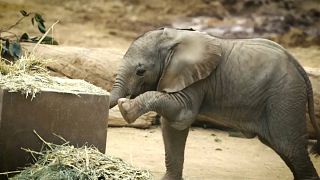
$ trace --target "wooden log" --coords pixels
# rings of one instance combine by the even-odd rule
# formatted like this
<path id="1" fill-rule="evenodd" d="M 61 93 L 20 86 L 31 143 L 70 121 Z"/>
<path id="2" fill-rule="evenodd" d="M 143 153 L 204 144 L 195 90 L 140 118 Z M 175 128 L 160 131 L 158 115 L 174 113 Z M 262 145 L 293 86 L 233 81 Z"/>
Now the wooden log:
<path id="1" fill-rule="evenodd" d="M 123 52 L 117 49 L 95 48 L 86 48 L 78 47 L 62 46 L 44 45 L 40 44 L 34 51 L 36 55 L 52 60 L 53 61 L 47 65 L 49 69 L 54 72 L 54 75 L 65 76 L 69 78 L 76 79 L 82 79 L 87 81 L 95 85 L 110 91 L 116 75 L 117 70 L 122 62 L 121 61 L 123 54 Z M 23 43 L 22 46 L 25 50 L 32 51 L 35 44 L 28 43 Z"/>

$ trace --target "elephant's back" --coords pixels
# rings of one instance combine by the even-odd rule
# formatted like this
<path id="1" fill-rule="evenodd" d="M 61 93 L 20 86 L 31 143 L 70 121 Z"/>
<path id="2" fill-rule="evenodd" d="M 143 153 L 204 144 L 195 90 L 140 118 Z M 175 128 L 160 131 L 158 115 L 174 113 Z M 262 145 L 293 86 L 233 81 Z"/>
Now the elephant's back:
<path id="1" fill-rule="evenodd" d="M 224 44 L 222 48 L 225 49 L 220 67 L 224 73 L 230 77 L 244 80 L 239 82 L 255 82 L 261 81 L 267 78 L 274 78 L 270 75 L 280 73 L 285 73 L 288 67 L 289 63 L 289 57 L 284 48 L 271 41 L 262 39 L 246 39 L 242 40 L 232 40 L 228 41 Z"/>
<path id="2" fill-rule="evenodd" d="M 246 39 L 234 40 L 226 41 L 222 48 L 226 49 L 223 55 L 223 60 L 221 63 L 221 68 L 230 75 L 233 75 L 237 77 L 241 77 L 248 81 L 250 79 L 260 81 L 264 79 L 273 78 L 277 78 L 282 75 L 287 74 L 301 76 L 295 64 L 292 60 L 292 57 L 287 50 L 278 44 L 270 40 L 262 39 L 256 38 L 258 39 Z"/>
<path id="3" fill-rule="evenodd" d="M 298 69 L 297 64 L 300 64 L 294 58 L 287 50 L 277 43 L 266 39 L 256 38 L 254 39 L 249 39 L 234 41 L 234 53 L 230 56 L 232 60 L 238 59 L 236 61 L 240 62 L 244 65 L 247 65 L 249 72 L 251 72 L 256 76 L 265 74 L 270 76 L 267 77 L 276 79 L 289 74 L 288 78 L 299 79 L 303 82 L 303 78 L 301 74 Z"/>
<path id="4" fill-rule="evenodd" d="M 287 53 L 285 49 L 270 41 L 261 39 L 252 39 L 248 40 L 229 40 L 224 46 L 225 51 L 223 55 L 222 61 L 210 78 L 209 82 L 212 86 L 204 101 L 205 106 L 201 110 L 200 115 L 220 120 L 223 124 L 236 126 L 240 119 L 242 123 L 250 122 L 250 120 L 258 118 L 264 110 L 269 98 L 277 94 L 285 96 L 293 93 L 298 96 L 305 95 L 305 83 L 302 76 L 290 59 L 292 57 Z"/>
<path id="5" fill-rule="evenodd" d="M 208 99 L 208 103 L 213 102 L 213 106 L 225 107 L 224 108 L 223 114 L 228 114 L 241 115 L 241 112 L 245 111 L 260 112 L 256 109 L 262 106 L 258 103 L 263 103 L 271 96 L 276 93 L 283 92 L 293 87 L 297 82 L 302 88 L 300 93 L 304 93 L 302 83 L 304 83 L 301 75 L 291 62 L 288 55 L 284 49 L 278 47 L 270 42 L 258 39 L 254 40 L 250 40 L 239 40 L 234 42 L 230 42 L 229 47 L 231 50 L 223 55 L 223 60 L 219 65 L 211 77 L 211 81 L 213 85 L 212 92 L 213 99 Z M 227 107 L 230 111 L 226 111 Z"/>

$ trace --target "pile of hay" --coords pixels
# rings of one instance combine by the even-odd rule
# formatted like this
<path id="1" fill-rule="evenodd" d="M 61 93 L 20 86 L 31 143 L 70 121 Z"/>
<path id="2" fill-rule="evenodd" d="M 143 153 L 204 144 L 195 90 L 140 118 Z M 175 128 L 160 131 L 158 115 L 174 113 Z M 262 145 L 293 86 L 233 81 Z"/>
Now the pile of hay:
<path id="1" fill-rule="evenodd" d="M 19 60 L 12 62 L 14 61 L 10 61 L 3 58 L 1 58 L 0 65 L 0 71 L 1 75 L 15 74 L 28 73 L 30 74 L 35 73 L 45 73 L 49 71 L 46 68 L 47 64 L 51 62 L 53 60 L 48 59 L 44 59 L 36 56 L 32 53 L 28 53 L 26 52 Z"/>
<path id="2" fill-rule="evenodd" d="M 62 145 L 58 145 L 51 143 L 49 143 L 43 140 L 46 149 L 39 152 L 28 150 L 33 156 L 37 155 L 39 156 L 36 160 L 35 164 L 26 168 L 18 174 L 11 178 L 11 180 L 27 180 L 31 179 L 46 180 L 68 179 L 73 180 L 93 180 L 112 179 L 116 180 L 120 179 L 131 180 L 148 180 L 153 178 L 149 171 L 136 168 L 129 165 L 119 158 L 112 157 L 101 153 L 96 148 L 84 146 L 80 148 L 76 148 L 67 142 Z"/>
<path id="3" fill-rule="evenodd" d="M 5 60 L 0 61 L 0 86 L 2 89 L 6 89 L 11 92 L 20 92 L 26 95 L 26 96 L 31 95 L 33 99 L 36 94 L 41 91 L 49 91 L 62 92 L 76 94 L 86 93 L 87 94 L 95 94 L 104 95 L 108 93 L 106 91 L 82 80 L 78 80 L 55 77 L 50 76 L 49 72 L 46 68 L 47 63 L 51 61 L 45 60 L 31 54 L 24 55 L 20 59 L 13 63 L 4 61 Z"/>

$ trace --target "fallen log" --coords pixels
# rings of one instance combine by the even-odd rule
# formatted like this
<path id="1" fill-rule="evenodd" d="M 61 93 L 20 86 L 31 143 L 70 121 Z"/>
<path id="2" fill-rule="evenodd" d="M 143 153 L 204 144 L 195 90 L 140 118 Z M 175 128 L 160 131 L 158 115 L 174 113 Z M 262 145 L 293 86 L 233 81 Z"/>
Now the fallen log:
<path id="1" fill-rule="evenodd" d="M 110 91 L 116 75 L 116 71 L 120 65 L 123 54 L 123 52 L 117 49 L 95 48 L 69 47 L 71 46 L 60 46 L 44 45 L 40 44 L 34 51 L 36 55 L 53 60 L 48 64 L 48 68 L 52 71 L 54 75 L 60 76 L 64 76 L 70 78 L 82 79 L 87 81 L 95 85 Z M 32 51 L 35 44 L 27 43 L 23 43 L 22 47 L 28 51 Z"/>

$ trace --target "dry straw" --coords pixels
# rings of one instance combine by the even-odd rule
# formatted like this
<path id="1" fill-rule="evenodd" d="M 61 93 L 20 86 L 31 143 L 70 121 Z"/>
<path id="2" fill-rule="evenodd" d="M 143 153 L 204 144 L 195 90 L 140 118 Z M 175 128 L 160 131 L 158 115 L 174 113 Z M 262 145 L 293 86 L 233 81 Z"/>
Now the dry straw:
<path id="1" fill-rule="evenodd" d="M 60 138 L 66 142 L 62 145 L 58 145 L 44 141 L 35 131 L 35 133 L 44 144 L 44 150 L 37 152 L 27 149 L 24 150 L 31 153 L 33 157 L 37 156 L 35 164 L 26 168 L 19 174 L 11 178 L 11 180 L 27 180 L 32 179 L 45 180 L 68 179 L 72 180 L 76 179 L 83 180 L 90 180 L 109 179 L 116 180 L 120 179 L 129 180 L 148 180 L 153 178 L 149 171 L 136 168 L 126 163 L 122 160 L 99 152 L 96 148 L 84 146 L 80 148 L 76 148 L 60 137 Z"/>
<path id="2" fill-rule="evenodd" d="M 41 91 L 51 91 L 67 93 L 78 94 L 95 94 L 104 95 L 108 93 L 106 91 L 82 80 L 78 80 L 70 79 L 55 77 L 50 76 L 46 66 L 50 60 L 46 60 L 36 56 L 32 54 L 26 54 L 14 63 L 9 62 L 1 61 L 0 66 L 0 86 L 2 89 L 6 89 L 10 92 L 21 92 L 27 96 L 31 95 L 32 98 L 34 98 L 36 94 Z"/>

